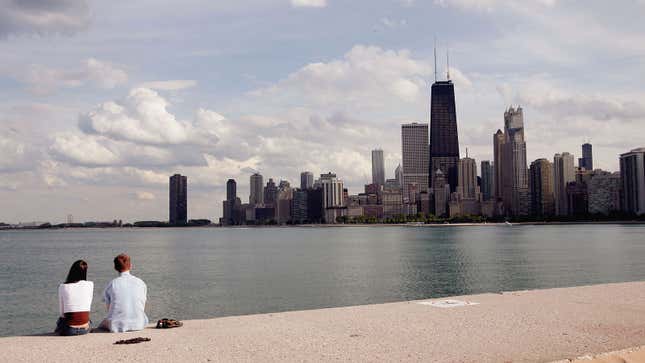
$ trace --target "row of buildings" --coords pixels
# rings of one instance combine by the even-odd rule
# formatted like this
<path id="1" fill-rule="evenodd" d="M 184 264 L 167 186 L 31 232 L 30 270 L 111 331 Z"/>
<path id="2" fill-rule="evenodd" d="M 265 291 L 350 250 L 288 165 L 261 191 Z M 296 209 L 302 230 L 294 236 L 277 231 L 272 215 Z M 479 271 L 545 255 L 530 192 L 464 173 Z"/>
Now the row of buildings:
<path id="1" fill-rule="evenodd" d="M 282 180 L 277 183 L 270 178 L 265 183 L 263 175 L 256 173 L 250 176 L 250 191 L 247 204 L 238 197 L 236 180 L 228 179 L 226 186 L 227 194 L 223 204 L 223 216 L 220 221 L 223 225 L 286 223 L 333 223 L 350 219 L 356 219 L 380 221 L 409 215 L 432 215 L 445 218 L 480 215 L 493 218 L 517 218 L 584 217 L 590 215 L 609 215 L 617 212 L 639 215 L 645 214 L 645 148 L 633 150 L 620 156 L 620 172 L 613 173 L 593 168 L 592 144 L 582 144 L 582 155 L 576 166 L 574 156 L 567 152 L 556 153 L 551 161 L 543 158 L 528 163 L 524 129 L 524 115 L 522 107 L 510 107 L 504 113 L 504 127 L 493 134 L 493 160 L 481 160 L 479 174 L 476 159 L 460 156 L 455 101 L 454 85 L 449 78 L 444 81 L 435 81 L 431 88 L 430 123 L 410 123 L 401 125 L 402 162 L 397 166 L 392 179 L 386 179 L 383 150 L 372 150 L 372 183 L 365 185 L 362 193 L 350 195 L 338 176 L 331 172 L 314 177 L 313 172 L 302 172 L 299 187 L 292 187 L 288 181 Z M 170 224 L 182 224 L 187 220 L 186 176 L 175 175 L 170 178 Z"/>

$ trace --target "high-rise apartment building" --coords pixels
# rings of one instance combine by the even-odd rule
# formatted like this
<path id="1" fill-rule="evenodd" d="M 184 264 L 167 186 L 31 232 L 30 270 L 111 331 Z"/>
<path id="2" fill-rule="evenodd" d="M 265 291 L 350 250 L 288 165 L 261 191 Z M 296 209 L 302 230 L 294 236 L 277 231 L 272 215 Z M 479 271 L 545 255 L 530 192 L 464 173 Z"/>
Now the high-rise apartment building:
<path id="1" fill-rule="evenodd" d="M 640 215 L 645 214 L 645 147 L 632 150 L 632 151 L 620 155 L 620 169 L 622 181 L 623 197 L 622 207 L 623 211 Z"/>
<path id="2" fill-rule="evenodd" d="M 575 175 L 574 156 L 567 152 L 562 152 L 564 153 L 554 155 L 553 169 L 554 181 L 553 187 L 555 203 L 555 214 L 559 216 L 564 216 L 569 214 L 569 210 L 568 199 L 566 191 L 568 184 L 575 181 Z"/>
<path id="3" fill-rule="evenodd" d="M 379 149 L 376 149 L 371 151 L 372 171 L 372 184 L 383 185 L 385 184 L 385 178 L 384 159 L 383 150 Z"/>
<path id="4" fill-rule="evenodd" d="M 579 159 L 579 167 L 589 171 L 593 170 L 593 159 L 592 146 L 590 143 L 586 143 L 582 145 L 582 158 Z"/>
<path id="5" fill-rule="evenodd" d="M 272 178 L 269 178 L 269 179 L 264 189 L 263 194 L 264 192 L 263 199 L 264 205 L 269 206 L 275 207 L 276 205 L 278 193 L 278 188 Z"/>
<path id="6" fill-rule="evenodd" d="M 436 170 L 441 169 L 452 191 L 456 191 L 458 180 L 458 174 L 457 165 L 460 157 L 459 150 L 458 134 L 454 86 L 451 80 L 437 81 L 432 84 L 431 91 L 430 122 L 430 160 L 431 168 L 430 179 L 432 179 Z M 433 184 L 431 180 L 429 184 Z"/>
<path id="7" fill-rule="evenodd" d="M 590 214 L 599 214 L 608 215 L 613 212 L 619 211 L 620 207 L 621 176 L 620 172 L 613 173 L 600 171 L 602 172 L 596 173 L 595 174 L 588 183 L 588 208 Z"/>
<path id="8" fill-rule="evenodd" d="M 504 143 L 505 137 L 503 132 L 499 128 L 493 136 L 494 158 L 493 168 L 494 174 L 494 196 L 496 200 L 501 201 L 503 197 L 503 160 L 502 162 Z"/>
<path id="9" fill-rule="evenodd" d="M 297 189 L 293 191 L 293 198 L 291 204 L 291 218 L 294 223 L 305 223 L 308 219 L 307 207 L 308 201 L 307 202 L 308 193 L 308 189 Z"/>
<path id="10" fill-rule="evenodd" d="M 447 215 L 448 209 L 447 210 L 448 198 L 448 192 L 446 186 L 446 180 L 443 173 L 441 169 L 437 169 L 434 174 L 433 179 L 434 205 L 434 213 L 437 217 L 441 217 Z"/>
<path id="11" fill-rule="evenodd" d="M 477 173 L 476 162 L 473 158 L 466 157 L 459 160 L 458 165 L 458 187 L 457 191 L 460 195 L 461 199 L 477 199 Z"/>
<path id="12" fill-rule="evenodd" d="M 529 186 L 530 192 L 530 209 L 531 215 L 540 217 L 553 215 L 555 211 L 554 204 L 553 181 L 554 183 L 553 172 L 553 166 L 547 159 L 538 159 L 531 163 L 530 170 Z"/>
<path id="13" fill-rule="evenodd" d="M 301 178 L 300 189 L 305 190 L 313 188 L 314 180 L 313 173 L 309 172 L 310 171 L 306 171 L 301 173 L 300 178 Z"/>
<path id="14" fill-rule="evenodd" d="M 336 218 L 343 215 L 344 198 L 343 181 L 337 178 L 335 174 L 330 172 L 326 174 L 321 174 L 320 180 L 323 195 L 322 206 L 325 214 L 325 219 L 327 223 L 336 223 Z"/>
<path id="15" fill-rule="evenodd" d="M 233 179 L 228 179 L 226 186 L 227 193 L 226 195 L 226 199 L 223 203 L 223 217 L 222 222 L 226 225 L 231 225 L 235 224 L 235 215 L 234 211 L 236 203 L 237 196 L 236 191 L 236 181 Z"/>
<path id="16" fill-rule="evenodd" d="M 261 206 L 264 202 L 264 193 L 263 176 L 258 173 L 254 173 L 250 178 L 250 189 L 249 204 L 253 206 Z"/>
<path id="17" fill-rule="evenodd" d="M 523 111 L 521 107 L 515 108 L 511 107 L 504 112 L 505 131 L 502 133 L 500 129 L 494 136 L 494 148 L 496 173 L 499 172 L 499 178 L 496 178 L 496 185 L 501 196 L 506 214 L 516 216 L 523 216 L 528 215 L 529 209 L 529 196 L 528 173 L 526 154 L 526 144 L 524 138 L 524 132 Z M 499 193 L 496 198 L 501 198 Z"/>
<path id="18" fill-rule="evenodd" d="M 402 167 L 403 177 L 403 186 L 402 184 L 403 195 L 408 195 L 408 185 L 413 184 L 417 184 L 419 192 L 427 192 L 429 184 L 429 160 L 428 129 L 428 124 L 414 123 L 402 124 L 402 153 L 403 163 Z"/>
<path id="19" fill-rule="evenodd" d="M 490 161 L 486 160 L 481 162 L 481 182 L 480 189 L 483 201 L 488 201 L 492 199 L 494 194 L 494 165 L 492 165 Z"/>
<path id="20" fill-rule="evenodd" d="M 182 225 L 187 223 L 187 177 L 179 174 L 175 174 L 169 178 L 169 223 L 172 225 Z"/>

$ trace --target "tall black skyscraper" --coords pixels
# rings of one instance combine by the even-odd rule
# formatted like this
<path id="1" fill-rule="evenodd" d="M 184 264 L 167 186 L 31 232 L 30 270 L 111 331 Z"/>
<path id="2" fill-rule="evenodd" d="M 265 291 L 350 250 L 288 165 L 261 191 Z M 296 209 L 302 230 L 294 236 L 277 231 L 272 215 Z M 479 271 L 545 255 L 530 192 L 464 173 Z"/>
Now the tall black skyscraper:
<path id="1" fill-rule="evenodd" d="M 233 179 L 228 179 L 226 186 L 227 194 L 226 199 L 223 204 L 224 205 L 223 216 L 224 221 L 223 222 L 227 225 L 231 225 L 235 224 L 235 206 L 237 197 L 236 192 L 236 181 Z"/>
<path id="2" fill-rule="evenodd" d="M 580 168 L 584 168 L 586 170 L 593 170 L 593 165 L 592 146 L 590 143 L 586 143 L 582 145 L 582 158 L 579 158 L 579 166 Z"/>
<path id="3" fill-rule="evenodd" d="M 187 177 L 179 174 L 176 174 L 170 177 L 169 188 L 169 222 L 173 225 L 187 224 Z"/>
<path id="4" fill-rule="evenodd" d="M 447 181 L 450 185 L 451 191 L 455 192 L 458 181 L 457 165 L 459 160 L 459 148 L 454 88 L 452 81 L 448 79 L 447 81 L 435 81 L 431 88 L 431 103 L 430 116 L 431 120 L 430 131 L 430 185 L 432 185 L 432 178 L 437 169 L 441 169 L 443 173 L 447 176 Z"/>

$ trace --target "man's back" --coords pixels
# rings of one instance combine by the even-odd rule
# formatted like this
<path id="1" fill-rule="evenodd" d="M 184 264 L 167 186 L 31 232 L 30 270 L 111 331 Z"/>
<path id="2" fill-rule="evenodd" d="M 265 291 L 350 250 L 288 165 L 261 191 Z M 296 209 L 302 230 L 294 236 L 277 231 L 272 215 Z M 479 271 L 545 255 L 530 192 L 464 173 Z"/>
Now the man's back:
<path id="1" fill-rule="evenodd" d="M 127 271 L 122 273 L 108 284 L 103 295 L 103 300 L 108 304 L 109 308 L 107 319 L 110 321 L 110 330 L 113 332 L 120 332 L 143 329 L 148 322 L 148 319 L 144 311 L 146 302 L 147 288 L 145 283 L 140 279 L 132 275 Z"/>

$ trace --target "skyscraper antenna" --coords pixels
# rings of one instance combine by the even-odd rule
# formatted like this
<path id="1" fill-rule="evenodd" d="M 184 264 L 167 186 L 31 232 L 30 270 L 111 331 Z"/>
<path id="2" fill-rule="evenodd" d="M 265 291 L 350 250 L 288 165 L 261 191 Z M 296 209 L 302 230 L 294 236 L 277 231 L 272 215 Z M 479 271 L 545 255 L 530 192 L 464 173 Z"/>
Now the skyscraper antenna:
<path id="1" fill-rule="evenodd" d="M 449 67 L 450 69 L 449 62 L 449 48 L 447 48 L 447 55 L 446 53 L 447 61 L 447 80 L 450 80 L 450 71 Z"/>
<path id="2" fill-rule="evenodd" d="M 434 44 L 434 78 L 435 84 L 437 81 L 437 60 L 436 43 L 436 37 L 435 35 Z"/>

